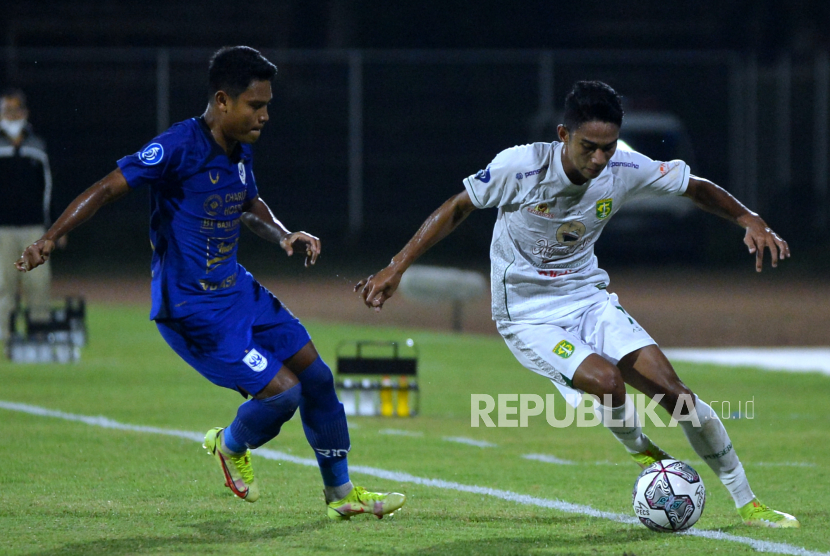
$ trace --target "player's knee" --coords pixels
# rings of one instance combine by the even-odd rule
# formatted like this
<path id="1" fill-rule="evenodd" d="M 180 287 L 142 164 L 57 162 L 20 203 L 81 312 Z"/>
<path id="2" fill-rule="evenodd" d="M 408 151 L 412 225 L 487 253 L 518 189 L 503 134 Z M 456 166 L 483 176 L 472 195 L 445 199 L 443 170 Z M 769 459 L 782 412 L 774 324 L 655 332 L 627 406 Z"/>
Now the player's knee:
<path id="1" fill-rule="evenodd" d="M 315 361 L 299 374 L 299 380 L 303 387 L 303 395 L 307 397 L 316 397 L 322 395 L 327 395 L 334 392 L 334 380 L 331 370 L 320 356 Z"/>
<path id="2" fill-rule="evenodd" d="M 625 399 L 625 385 L 622 375 L 617 368 L 598 356 L 594 359 L 589 358 L 578 368 L 573 381 L 575 387 L 583 391 L 596 396 L 604 403 L 607 396 L 611 396 L 611 403 L 615 407 L 623 404 Z"/>

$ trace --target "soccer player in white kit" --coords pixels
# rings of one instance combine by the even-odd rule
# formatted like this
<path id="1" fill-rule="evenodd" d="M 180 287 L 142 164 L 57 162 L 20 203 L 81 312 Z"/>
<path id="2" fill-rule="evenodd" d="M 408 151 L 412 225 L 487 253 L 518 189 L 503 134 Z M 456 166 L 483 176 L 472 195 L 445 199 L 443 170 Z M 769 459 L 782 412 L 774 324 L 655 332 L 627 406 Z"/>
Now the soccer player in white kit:
<path id="1" fill-rule="evenodd" d="M 787 243 L 771 230 L 761 218 L 716 184 L 692 175 L 685 161 L 654 161 L 637 152 L 617 148 L 623 112 L 620 96 L 603 82 L 581 80 L 565 98 L 564 124 L 558 127 L 558 141 L 517 146 L 500 152 L 487 168 L 463 180 L 465 189 L 440 206 L 385 268 L 354 286 L 367 306 L 378 311 L 395 292 L 406 269 L 427 250 L 450 233 L 475 209 L 499 208 L 490 249 L 492 310 L 498 329 L 514 356 L 528 369 L 550 379 L 572 406 L 578 404 L 584 392 L 604 400 L 598 411 L 604 424 L 642 467 L 670 457 L 643 434 L 632 402 L 626 395 L 626 383 L 652 398 L 661 395 L 660 405 L 677 419 L 694 450 L 714 471 L 732 495 L 741 518 L 747 525 L 783 528 L 800 527 L 796 517 L 772 510 L 756 499 L 726 431 L 716 413 L 680 380 L 667 358 L 646 331 L 621 306 L 616 295 L 606 291 L 609 275 L 599 267 L 592 248 L 608 222 L 628 200 L 637 196 L 684 195 L 702 208 L 746 228 L 744 242 L 756 260 L 756 270 L 761 272 L 765 249 L 769 250 L 773 267 L 790 253 Z"/>

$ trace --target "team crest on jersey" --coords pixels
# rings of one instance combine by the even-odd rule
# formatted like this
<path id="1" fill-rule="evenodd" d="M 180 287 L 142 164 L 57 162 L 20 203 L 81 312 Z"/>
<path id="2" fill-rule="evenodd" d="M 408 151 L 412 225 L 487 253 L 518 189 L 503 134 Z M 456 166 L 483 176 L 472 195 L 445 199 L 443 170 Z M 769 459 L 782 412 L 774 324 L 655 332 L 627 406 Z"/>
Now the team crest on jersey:
<path id="1" fill-rule="evenodd" d="M 596 217 L 599 219 L 604 219 L 611 215 L 612 207 L 613 200 L 610 198 L 597 201 L 596 206 Z"/>
<path id="2" fill-rule="evenodd" d="M 586 228 L 584 224 L 578 221 L 564 222 L 558 229 L 556 233 L 557 241 L 561 244 L 570 246 L 575 244 L 586 234 Z"/>
<path id="3" fill-rule="evenodd" d="M 223 201 L 221 196 L 215 194 L 208 197 L 205 201 L 203 207 L 207 215 L 212 216 L 216 216 L 221 210 L 223 206 Z"/>
<path id="4" fill-rule="evenodd" d="M 573 354 L 575 350 L 574 345 L 569 342 L 565 340 L 561 340 L 552 350 L 554 354 L 565 359 L 569 358 Z"/>
<path id="5" fill-rule="evenodd" d="M 533 207 L 528 207 L 527 211 L 532 214 L 546 218 L 551 219 L 555 217 L 555 215 L 551 213 L 552 206 L 548 203 L 541 203 Z"/>
<path id="6" fill-rule="evenodd" d="M 239 177 L 243 185 L 246 185 L 246 174 L 244 165 L 242 161 L 241 160 L 238 164 Z"/>
<path id="7" fill-rule="evenodd" d="M 153 143 L 144 148 L 139 154 L 139 158 L 144 164 L 149 166 L 158 164 L 162 159 L 164 155 L 164 151 L 162 145 L 158 143 Z"/>
<path id="8" fill-rule="evenodd" d="M 245 356 L 243 359 L 243 362 L 250 367 L 253 371 L 258 372 L 265 370 L 268 364 L 267 359 L 263 356 L 255 349 L 251 349 Z"/>

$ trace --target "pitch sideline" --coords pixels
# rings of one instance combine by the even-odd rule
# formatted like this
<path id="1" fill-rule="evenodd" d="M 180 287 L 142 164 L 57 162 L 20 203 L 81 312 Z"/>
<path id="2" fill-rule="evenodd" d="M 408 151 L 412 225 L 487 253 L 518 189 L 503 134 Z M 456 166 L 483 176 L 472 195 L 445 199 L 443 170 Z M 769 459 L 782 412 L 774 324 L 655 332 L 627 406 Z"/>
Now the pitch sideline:
<path id="1" fill-rule="evenodd" d="M 350 465 L 350 471 L 357 473 L 398 482 L 406 482 L 430 487 L 495 497 L 500 499 L 525 505 L 543 507 L 567 513 L 581 514 L 631 525 L 640 524 L 636 517 L 610 512 L 604 512 L 588 506 L 566 502 L 561 500 L 540 498 L 504 490 L 419 477 L 405 473 L 358 465 Z M 0 401 L 0 408 L 45 417 L 51 417 L 105 428 L 171 436 L 202 442 L 204 434 L 196 432 L 126 424 L 101 416 L 89 416 L 67 413 L 32 405 L 5 401 Z M 709 530 L 699 530 L 694 528 L 681 534 L 716 540 L 734 542 L 746 545 L 757 551 L 798 556 L 830 556 L 830 553 L 812 551 L 789 544 L 765 541 Z M 317 467 L 317 460 L 308 458 L 302 458 L 278 451 L 264 448 L 256 449 L 256 455 L 265 459 L 288 462 L 310 467 Z"/>

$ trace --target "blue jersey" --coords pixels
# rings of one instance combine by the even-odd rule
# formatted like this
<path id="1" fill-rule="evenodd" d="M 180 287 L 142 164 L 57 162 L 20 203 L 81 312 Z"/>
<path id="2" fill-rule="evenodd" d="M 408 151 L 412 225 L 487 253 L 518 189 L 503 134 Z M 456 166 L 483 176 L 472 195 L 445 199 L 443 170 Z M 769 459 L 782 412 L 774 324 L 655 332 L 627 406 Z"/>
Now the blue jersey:
<path id="1" fill-rule="evenodd" d="M 235 303 L 250 287 L 251 277 L 236 261 L 243 205 L 258 195 L 252 168 L 252 150 L 250 145 L 239 143 L 230 158 L 217 144 L 203 118 L 193 118 L 176 124 L 153 140 L 137 153 L 120 159 L 118 165 L 131 188 L 149 185 L 151 194 L 150 238 L 153 249 L 152 266 L 152 300 L 151 319 L 182 318 L 207 309 L 219 309 Z"/>

